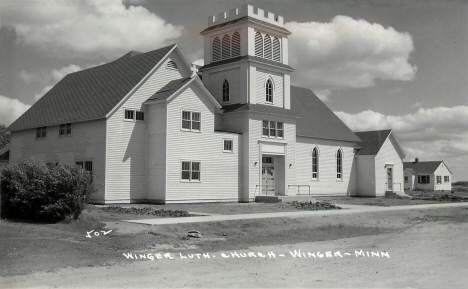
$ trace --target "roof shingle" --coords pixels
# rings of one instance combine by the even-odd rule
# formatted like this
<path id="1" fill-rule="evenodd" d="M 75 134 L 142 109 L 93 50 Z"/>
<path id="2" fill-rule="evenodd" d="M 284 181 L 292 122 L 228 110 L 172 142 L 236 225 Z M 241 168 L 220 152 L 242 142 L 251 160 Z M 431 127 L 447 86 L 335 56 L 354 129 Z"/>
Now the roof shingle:
<path id="1" fill-rule="evenodd" d="M 371 131 L 356 132 L 354 133 L 363 141 L 358 145 L 362 148 L 356 152 L 356 155 L 377 155 L 380 149 L 391 132 L 391 130 L 380 130 L 376 131 Z"/>
<path id="2" fill-rule="evenodd" d="M 405 162 L 403 163 L 404 169 L 412 169 L 417 173 L 425 173 L 430 174 L 434 173 L 443 161 L 420 161 L 416 162 Z"/>
<path id="3" fill-rule="evenodd" d="M 71 123 L 105 118 L 108 113 L 128 94 L 176 44 L 145 53 L 130 52 L 116 60 L 106 64 L 69 74 L 59 82 L 9 127 L 10 132 L 44 126 L 58 125 L 64 123 Z"/>

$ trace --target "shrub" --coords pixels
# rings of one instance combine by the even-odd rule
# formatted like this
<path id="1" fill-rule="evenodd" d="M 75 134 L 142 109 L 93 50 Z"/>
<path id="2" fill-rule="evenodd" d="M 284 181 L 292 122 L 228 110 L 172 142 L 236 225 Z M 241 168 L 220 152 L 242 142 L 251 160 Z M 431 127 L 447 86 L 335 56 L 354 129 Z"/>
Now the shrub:
<path id="1" fill-rule="evenodd" d="M 30 160 L 26 162 L 15 165 L 10 165 L 2 169 L 1 176 L 1 185 L 2 217 L 10 219 L 43 222 L 48 222 L 69 221 L 73 219 L 77 219 L 89 201 L 90 195 L 96 191 L 94 186 L 92 174 L 77 166 L 64 165 L 50 166 L 42 162 Z"/>

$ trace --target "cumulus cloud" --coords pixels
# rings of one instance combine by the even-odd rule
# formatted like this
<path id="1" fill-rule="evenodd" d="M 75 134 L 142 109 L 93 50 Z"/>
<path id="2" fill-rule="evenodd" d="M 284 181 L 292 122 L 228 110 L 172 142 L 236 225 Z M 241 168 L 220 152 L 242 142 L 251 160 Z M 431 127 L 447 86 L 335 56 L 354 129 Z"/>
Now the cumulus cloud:
<path id="1" fill-rule="evenodd" d="M 140 6 L 132 6 L 126 7 L 122 1 L 88 0 L 65 1 L 47 0 L 14 0 L 7 1 L 2 5 L 3 13 L 2 18 L 4 26 L 11 26 L 15 28 L 19 43 L 33 47 L 46 53 L 53 51 L 55 55 L 60 55 L 66 57 L 78 56 L 85 57 L 95 57 L 101 55 L 116 57 L 130 50 L 149 51 L 171 43 L 182 35 L 184 30 L 182 26 L 173 25 L 157 15 Z"/>
<path id="2" fill-rule="evenodd" d="M 414 49 L 413 41 L 411 35 L 406 32 L 399 32 L 391 27 L 385 27 L 377 23 L 370 23 L 361 19 L 357 20 L 347 16 L 338 15 L 326 23 L 314 22 L 303 23 L 289 22 L 285 24 L 286 28 L 292 32 L 290 38 L 290 63 L 296 69 L 295 80 L 302 85 L 317 89 L 363 88 L 373 86 L 376 80 L 389 80 L 410 81 L 414 79 L 417 67 L 409 63 L 409 55 Z"/>
<path id="3" fill-rule="evenodd" d="M 5 96 L 0 95 L 0 124 L 4 124 L 4 125 L 8 126 L 28 109 L 29 109 L 30 105 L 25 104 L 20 101 L 16 99 L 12 99 Z"/>
<path id="4" fill-rule="evenodd" d="M 331 91 L 330 89 L 318 89 L 320 90 L 315 90 L 314 92 L 320 100 L 325 101 L 323 102 L 328 102 L 330 101 L 330 97 Z"/>
<path id="5" fill-rule="evenodd" d="M 43 97 L 53 86 L 54 85 L 49 85 L 45 87 L 40 91 L 40 92 L 34 95 L 34 100 L 36 101 Z"/>
<path id="6" fill-rule="evenodd" d="M 74 64 L 70 64 L 69 66 L 64 67 L 60 69 L 54 69 L 51 71 L 51 75 L 54 81 L 57 82 L 59 81 L 68 74 L 82 70 L 83 69 L 79 66 Z"/>
<path id="7" fill-rule="evenodd" d="M 451 108 L 445 107 L 439 107 L 428 109 L 419 108 L 415 113 L 398 116 L 386 115 L 370 110 L 364 111 L 356 114 L 352 114 L 343 112 L 336 112 L 339 118 L 343 120 L 353 131 L 365 131 L 370 130 L 393 129 L 403 146 L 409 158 L 419 157 L 423 160 L 444 160 L 451 169 L 454 174 L 456 179 L 467 179 L 468 173 L 468 106 L 456 106 Z"/>

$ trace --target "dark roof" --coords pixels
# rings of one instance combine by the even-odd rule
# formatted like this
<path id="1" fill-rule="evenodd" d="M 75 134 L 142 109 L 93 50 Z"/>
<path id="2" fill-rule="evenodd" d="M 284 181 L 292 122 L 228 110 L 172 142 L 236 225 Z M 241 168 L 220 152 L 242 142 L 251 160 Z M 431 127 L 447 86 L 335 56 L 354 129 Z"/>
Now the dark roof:
<path id="1" fill-rule="evenodd" d="M 221 107 L 224 111 L 224 113 L 238 112 L 243 111 L 248 111 L 264 113 L 270 114 L 281 115 L 283 116 L 298 117 L 290 110 L 270 105 L 256 104 L 246 103 L 242 103 L 244 104 L 234 104 Z"/>
<path id="2" fill-rule="evenodd" d="M 10 153 L 9 144 L 6 145 L 0 148 L 0 161 L 7 162 L 9 161 L 9 157 Z"/>
<path id="3" fill-rule="evenodd" d="M 182 78 L 171 81 L 154 94 L 146 101 L 159 100 L 164 100 L 168 98 L 174 93 L 177 91 L 191 79 L 192 78 Z"/>
<path id="4" fill-rule="evenodd" d="M 291 103 L 291 110 L 293 114 L 300 117 L 296 123 L 296 134 L 299 136 L 312 137 L 326 139 L 356 142 L 360 142 L 360 140 L 335 114 L 309 89 L 293 86 L 290 87 Z"/>
<path id="5" fill-rule="evenodd" d="M 145 53 L 140 53 L 132 51 L 112 62 L 92 68 L 69 74 L 59 82 L 9 127 L 10 131 L 22 130 L 31 128 L 92 120 L 104 118 L 151 70 L 176 44 Z"/>
<path id="6" fill-rule="evenodd" d="M 404 169 L 412 169 L 417 173 L 426 173 L 430 174 L 435 172 L 435 171 L 440 165 L 444 161 L 419 161 L 417 162 L 405 162 L 403 163 L 404 167 Z"/>
<path id="7" fill-rule="evenodd" d="M 203 30 L 200 34 L 204 34 L 210 31 L 232 24 L 245 21 L 249 21 L 256 22 L 260 24 L 267 25 L 271 27 L 272 24 L 262 20 L 255 18 L 247 16 L 245 16 L 240 18 L 229 21 L 211 26 Z M 289 35 L 291 34 L 291 32 L 285 28 L 284 28 L 280 26 L 276 25 L 272 27 Z"/>
<path id="8" fill-rule="evenodd" d="M 261 57 L 248 55 L 244 55 L 246 56 L 240 56 L 223 60 L 214 62 L 211 63 L 203 66 L 198 71 L 202 71 L 208 68 L 216 67 L 222 65 L 233 63 L 246 60 L 254 61 L 274 66 L 289 70 L 290 71 L 294 71 L 294 69 L 288 65 L 275 61 L 266 59 Z"/>
<path id="9" fill-rule="evenodd" d="M 377 154 L 385 141 L 391 132 L 391 130 L 380 130 L 376 131 L 371 131 L 356 132 L 354 133 L 363 141 L 358 145 L 362 148 L 356 152 L 356 155 L 377 155 Z"/>

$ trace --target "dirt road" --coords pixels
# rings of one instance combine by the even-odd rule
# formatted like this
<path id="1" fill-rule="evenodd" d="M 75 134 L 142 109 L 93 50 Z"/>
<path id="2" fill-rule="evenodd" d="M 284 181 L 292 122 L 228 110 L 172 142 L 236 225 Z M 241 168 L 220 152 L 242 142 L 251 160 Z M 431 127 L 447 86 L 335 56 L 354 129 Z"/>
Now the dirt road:
<path id="1" fill-rule="evenodd" d="M 56 272 L 38 273 L 30 275 L 5 277 L 0 282 L 0 287 L 14 288 L 33 287 L 80 288 L 127 288 L 184 287 L 314 287 L 322 288 L 355 287 L 430 288 L 466 288 L 468 281 L 468 251 L 465 246 L 468 235 L 468 223 L 451 223 L 435 222 L 420 224 L 402 232 L 321 242 L 274 246 L 251 247 L 248 251 L 242 250 L 236 253 L 254 252 L 257 257 L 235 258 L 223 258 L 222 253 L 231 256 L 232 251 L 226 252 L 210 252 L 210 259 L 181 259 L 179 255 L 172 253 L 174 260 L 164 259 L 151 261 L 147 260 L 128 260 L 127 265 L 101 266 L 61 270 Z M 303 252 L 331 252 L 350 253 L 351 256 L 315 258 L 293 258 L 288 251 L 299 249 Z M 355 257 L 355 250 L 374 252 L 388 252 L 390 257 Z M 266 256 L 269 251 L 275 253 L 276 258 L 260 258 L 258 252 Z"/>

